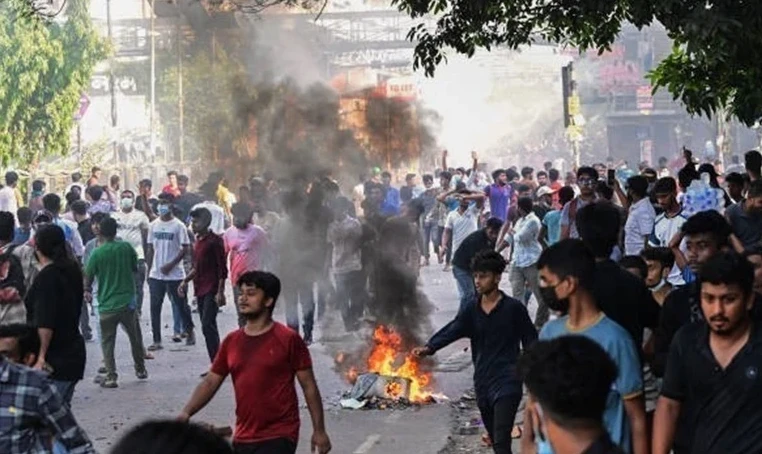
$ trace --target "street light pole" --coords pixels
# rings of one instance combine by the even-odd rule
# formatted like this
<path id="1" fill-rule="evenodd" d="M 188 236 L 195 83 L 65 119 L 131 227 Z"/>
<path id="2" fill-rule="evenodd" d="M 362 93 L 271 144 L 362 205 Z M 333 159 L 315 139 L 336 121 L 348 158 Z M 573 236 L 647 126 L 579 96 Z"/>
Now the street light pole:
<path id="1" fill-rule="evenodd" d="M 152 7 L 150 21 L 150 153 L 152 156 L 155 152 L 155 81 L 156 77 L 155 58 L 155 8 Z"/>

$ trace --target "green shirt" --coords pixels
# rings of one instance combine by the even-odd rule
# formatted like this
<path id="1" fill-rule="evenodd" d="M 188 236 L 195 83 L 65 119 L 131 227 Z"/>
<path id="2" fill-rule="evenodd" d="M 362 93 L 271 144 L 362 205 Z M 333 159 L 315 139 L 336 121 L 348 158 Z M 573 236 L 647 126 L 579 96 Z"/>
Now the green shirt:
<path id="1" fill-rule="evenodd" d="M 93 251 L 87 263 L 85 271 L 88 277 L 98 279 L 98 291 L 99 313 L 111 313 L 126 309 L 135 300 L 135 292 L 134 273 L 137 268 L 137 255 L 134 248 L 127 242 L 117 240 L 104 243 Z"/>

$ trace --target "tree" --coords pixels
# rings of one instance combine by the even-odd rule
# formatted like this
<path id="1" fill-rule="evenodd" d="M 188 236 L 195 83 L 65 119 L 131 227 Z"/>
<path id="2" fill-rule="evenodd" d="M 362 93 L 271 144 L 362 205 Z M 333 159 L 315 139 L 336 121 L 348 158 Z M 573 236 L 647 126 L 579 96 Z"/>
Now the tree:
<path id="1" fill-rule="evenodd" d="M 414 63 L 416 68 L 423 68 L 428 76 L 433 76 L 437 65 L 446 59 L 446 50 L 450 48 L 471 57 L 478 48 L 489 49 L 499 46 L 506 46 L 512 49 L 541 41 L 570 45 L 581 50 L 595 49 L 602 53 L 613 44 L 624 22 L 629 22 L 640 29 L 657 21 L 663 24 L 674 43 L 673 52 L 648 75 L 655 89 L 666 88 L 674 98 L 683 102 L 690 113 L 711 115 L 723 108 L 730 114 L 749 125 L 762 118 L 762 35 L 762 2 L 687 0 L 654 1 L 650 0 L 565 0 L 541 2 L 528 0 L 391 0 L 398 8 L 415 18 L 430 14 L 437 16 L 436 29 L 430 30 L 423 23 L 410 31 L 408 38 L 417 42 Z"/>
<path id="2" fill-rule="evenodd" d="M 37 162 L 42 156 L 67 153 L 70 147 L 70 135 L 81 95 L 88 88 L 94 65 L 107 55 L 107 45 L 96 34 L 90 21 L 85 0 L 68 0 L 67 20 L 60 22 L 49 22 L 31 12 L 28 0 L 9 0 L 0 6 L 0 72 L 3 76 L 0 80 L 0 148 L 0 160 L 4 165 L 12 162 L 21 167 Z"/>

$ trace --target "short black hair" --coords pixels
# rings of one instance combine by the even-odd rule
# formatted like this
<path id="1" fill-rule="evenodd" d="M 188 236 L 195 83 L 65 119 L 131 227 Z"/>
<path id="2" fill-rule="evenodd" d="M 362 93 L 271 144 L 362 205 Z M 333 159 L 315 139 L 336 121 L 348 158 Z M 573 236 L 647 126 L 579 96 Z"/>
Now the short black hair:
<path id="1" fill-rule="evenodd" d="M 13 171 L 8 171 L 5 175 L 5 179 L 6 185 L 13 185 L 18 182 L 19 177 L 17 173 Z"/>
<path id="2" fill-rule="evenodd" d="M 635 195 L 641 198 L 646 197 L 648 190 L 648 180 L 645 176 L 641 175 L 635 175 L 628 178 L 627 182 L 627 186 L 628 190 L 632 191 Z"/>
<path id="3" fill-rule="evenodd" d="M 639 271 L 641 278 L 645 278 L 648 272 L 647 265 L 645 261 L 641 256 L 637 255 L 626 255 L 620 259 L 619 265 L 625 269 L 635 269 Z"/>
<path id="4" fill-rule="evenodd" d="M 548 175 L 546 171 L 542 170 L 540 171 L 538 171 L 536 175 L 538 178 L 542 176 L 543 176 L 547 177 Z"/>
<path id="5" fill-rule="evenodd" d="M 102 198 L 103 193 L 103 189 L 101 186 L 97 185 L 92 185 L 94 186 L 90 186 L 87 190 L 87 193 L 90 197 L 93 202 L 97 202 L 98 201 Z"/>
<path id="6" fill-rule="evenodd" d="M 561 279 L 569 277 L 578 279 L 580 287 L 590 290 L 594 280 L 596 264 L 594 256 L 588 247 L 581 240 L 575 239 L 565 239 L 551 246 L 543 251 L 537 263 L 538 270 L 546 268 Z"/>
<path id="7" fill-rule="evenodd" d="M 387 171 L 383 171 L 381 175 L 382 178 L 389 178 L 391 179 L 392 177 L 391 173 Z"/>
<path id="8" fill-rule="evenodd" d="M 116 174 L 113 175 L 112 174 L 109 180 L 112 185 L 120 183 L 120 176 Z"/>
<path id="9" fill-rule="evenodd" d="M 499 169 L 495 169 L 492 173 L 492 178 L 496 183 L 499 178 L 501 174 L 505 174 L 506 173 L 504 169 L 497 168 Z"/>
<path id="10" fill-rule="evenodd" d="M 740 173 L 736 172 L 730 172 L 725 178 L 725 182 L 729 184 L 735 184 L 743 186 L 745 183 L 743 176 Z"/>
<path id="11" fill-rule="evenodd" d="M 596 258 L 606 258 L 610 256 L 614 246 L 618 243 L 621 218 L 619 211 L 611 203 L 591 203 L 578 210 L 576 217 L 576 226 L 580 237 L 589 248 Z"/>
<path id="12" fill-rule="evenodd" d="M 115 447 L 111 450 L 111 454 L 205 454 L 209 453 L 222 454 L 232 454 L 233 450 L 225 440 L 208 429 L 194 424 L 190 424 L 172 420 L 144 422 L 133 428 L 118 441 Z"/>
<path id="13" fill-rule="evenodd" d="M 20 224 L 26 224 L 31 222 L 33 214 L 32 210 L 28 207 L 24 206 L 17 209 L 17 218 Z"/>
<path id="14" fill-rule="evenodd" d="M 141 179 L 139 183 L 139 187 L 151 187 L 152 189 L 152 180 L 150 179 Z"/>
<path id="15" fill-rule="evenodd" d="M 654 185 L 652 192 L 654 194 L 662 194 L 677 193 L 677 185 L 675 180 L 671 177 L 664 177 L 657 180 Z"/>
<path id="16" fill-rule="evenodd" d="M 425 174 L 422 176 L 422 180 L 424 183 L 431 182 L 433 183 L 433 176 L 430 174 Z"/>
<path id="17" fill-rule="evenodd" d="M 483 250 L 476 254 L 472 260 L 471 265 L 472 272 L 491 272 L 500 276 L 504 271 L 507 265 L 503 256 L 499 253 L 493 250 Z"/>
<path id="18" fill-rule="evenodd" d="M 584 336 L 570 335 L 534 343 L 519 360 L 518 367 L 519 375 L 530 393 L 551 419 L 563 428 L 571 430 L 586 428 L 601 428 L 603 423 L 603 416 L 611 387 L 618 375 L 617 367 L 608 354 L 598 343 Z"/>
<path id="19" fill-rule="evenodd" d="M 746 152 L 744 156 L 745 160 L 745 169 L 758 175 L 762 169 L 762 155 L 759 151 L 751 150 Z"/>
<path id="20" fill-rule="evenodd" d="M 439 176 L 440 179 L 444 179 L 448 181 L 452 180 L 452 176 L 451 172 L 445 170 L 440 173 Z"/>
<path id="21" fill-rule="evenodd" d="M 118 225 L 116 220 L 107 215 L 99 223 L 100 230 L 100 234 L 106 238 L 111 239 L 115 238 L 117 234 Z"/>
<path id="22" fill-rule="evenodd" d="M 41 191 L 45 189 L 46 183 L 42 180 L 37 179 L 39 180 L 34 180 L 32 183 L 32 190 L 35 191 Z"/>
<path id="23" fill-rule="evenodd" d="M 121 197 L 122 197 L 126 194 L 128 194 L 133 198 L 135 198 L 135 192 L 129 189 L 125 189 L 121 191 L 120 196 Z"/>
<path id="24" fill-rule="evenodd" d="M 661 263 L 662 267 L 671 269 L 674 265 L 675 259 L 674 254 L 670 248 L 666 247 L 657 247 L 653 248 L 649 247 L 642 250 L 640 256 L 646 261 L 656 261 Z"/>
<path id="25" fill-rule="evenodd" d="M 705 263 L 701 267 L 701 282 L 717 285 L 738 285 L 745 296 L 752 295 L 754 284 L 754 271 L 753 266 L 746 257 L 740 255 L 734 252 L 720 252 L 712 257 Z"/>
<path id="26" fill-rule="evenodd" d="M 608 185 L 607 181 L 599 180 L 596 186 L 596 190 L 605 200 L 612 201 L 614 192 L 612 188 Z"/>
<path id="27" fill-rule="evenodd" d="M 588 166 L 582 166 L 577 170 L 576 175 L 578 179 L 582 177 L 584 175 L 586 175 L 592 179 L 597 180 L 599 176 L 597 171 L 595 168 Z"/>
<path id="28" fill-rule="evenodd" d="M 171 170 L 167 172 L 167 177 L 173 176 L 178 176 L 178 172 L 175 170 Z"/>
<path id="29" fill-rule="evenodd" d="M 263 271 L 247 271 L 238 278 L 236 285 L 240 288 L 244 285 L 253 286 L 260 289 L 264 292 L 266 298 L 273 298 L 273 304 L 272 308 L 274 308 L 281 291 L 281 283 L 278 277 L 271 273 Z"/>
<path id="30" fill-rule="evenodd" d="M 519 176 L 519 174 L 514 169 L 510 168 L 505 171 L 508 181 L 512 181 L 518 178 Z"/>
<path id="31" fill-rule="evenodd" d="M 502 227 L 504 223 L 501 219 L 494 217 L 492 217 L 487 220 L 485 224 L 485 228 L 489 230 L 497 230 L 499 231 Z"/>
<path id="32" fill-rule="evenodd" d="M 15 324 L 0 325 L 0 338 L 16 338 L 18 345 L 18 352 L 20 357 L 22 358 L 31 353 L 31 354 L 38 355 L 41 345 L 41 343 L 37 328 L 27 324 L 13 323 Z"/>
<path id="33" fill-rule="evenodd" d="M 61 198 L 57 194 L 53 193 L 47 193 L 42 199 L 43 206 L 45 210 L 49 211 L 55 215 L 59 214 L 61 209 Z"/>
<path id="34" fill-rule="evenodd" d="M 180 183 L 188 184 L 189 182 L 189 178 L 188 176 L 183 174 L 184 175 L 178 175 L 177 178 L 177 182 Z"/>
<path id="35" fill-rule="evenodd" d="M 253 215 L 254 211 L 250 205 L 245 203 L 238 202 L 233 204 L 231 208 L 231 212 L 234 217 L 239 218 L 251 219 Z"/>
<path id="36" fill-rule="evenodd" d="M 192 210 L 189 214 L 190 218 L 197 219 L 204 221 L 208 224 L 210 224 L 212 220 L 212 216 L 211 211 L 203 207 L 199 207 Z"/>
<path id="37" fill-rule="evenodd" d="M 12 241 L 14 237 L 15 227 L 15 222 L 14 215 L 10 212 L 0 211 L 0 241 L 8 242 Z"/>
<path id="38" fill-rule="evenodd" d="M 170 204 L 174 203 L 175 197 L 171 194 L 164 192 L 162 192 L 162 193 L 158 195 L 157 199 L 159 203 L 166 203 Z"/>
<path id="39" fill-rule="evenodd" d="M 104 212 L 94 212 L 90 218 L 90 220 L 91 224 L 95 224 L 99 226 L 100 227 L 101 222 L 105 219 L 109 217 L 109 214 Z"/>
<path id="40" fill-rule="evenodd" d="M 562 206 L 574 199 L 575 193 L 573 187 L 569 186 L 564 186 L 558 191 L 559 198 L 559 202 Z"/>
<path id="41" fill-rule="evenodd" d="M 80 181 L 82 177 L 82 174 L 79 172 L 75 172 L 71 174 L 71 179 L 73 183 L 76 183 Z"/>
<path id="42" fill-rule="evenodd" d="M 528 213 L 532 212 L 533 206 L 533 201 L 531 197 L 520 197 L 517 201 L 517 207 L 521 209 L 525 212 Z"/>
<path id="43" fill-rule="evenodd" d="M 70 208 L 73 213 L 79 215 L 83 215 L 87 214 L 88 205 L 87 202 L 83 201 L 84 200 L 77 199 L 71 203 Z"/>
<path id="44" fill-rule="evenodd" d="M 557 181 L 560 177 L 560 173 L 557 169 L 553 168 L 551 168 L 548 172 L 548 176 L 550 181 Z"/>
<path id="45" fill-rule="evenodd" d="M 91 169 L 91 174 L 93 174 L 97 172 L 103 170 L 98 166 L 93 166 Z"/>
<path id="46" fill-rule="evenodd" d="M 709 234 L 712 236 L 718 247 L 722 247 L 728 244 L 729 237 L 732 232 L 731 228 L 725 218 L 716 211 L 712 210 L 699 212 L 688 218 L 681 228 L 684 235 L 688 236 L 692 235 Z"/>
<path id="47" fill-rule="evenodd" d="M 535 170 L 531 167 L 527 166 L 521 169 L 521 173 L 522 177 L 525 177 L 531 175 L 534 171 Z"/>

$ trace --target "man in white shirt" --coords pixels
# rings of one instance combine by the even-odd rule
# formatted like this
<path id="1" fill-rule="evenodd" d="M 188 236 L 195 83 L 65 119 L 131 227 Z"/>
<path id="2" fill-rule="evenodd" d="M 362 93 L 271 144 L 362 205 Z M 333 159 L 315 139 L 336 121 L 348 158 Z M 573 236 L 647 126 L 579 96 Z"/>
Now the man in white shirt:
<path id="1" fill-rule="evenodd" d="M 85 186 L 81 183 L 82 175 L 80 172 L 73 172 L 71 176 L 72 183 L 67 186 L 64 193 L 64 196 L 70 192 L 71 192 L 73 188 L 77 188 L 78 199 L 82 199 L 85 191 Z"/>
<path id="2" fill-rule="evenodd" d="M 681 229 L 687 218 L 682 212 L 682 207 L 677 201 L 677 185 L 675 180 L 671 177 L 660 178 L 655 184 L 653 191 L 658 203 L 664 212 L 655 218 L 654 227 L 649 239 L 649 246 L 654 247 L 669 247 L 670 242 Z M 675 264 L 672 268 L 668 277 L 667 281 L 674 286 L 685 285 L 680 268 Z M 684 241 L 680 248 L 684 250 Z"/>
<path id="3" fill-rule="evenodd" d="M 19 178 L 17 172 L 10 171 L 5 174 L 5 186 L 0 191 L 0 211 L 11 212 L 15 219 L 18 208 L 18 202 L 16 196 L 16 186 Z"/>
<path id="4" fill-rule="evenodd" d="M 147 239 L 150 222 L 146 214 L 134 208 L 135 198 L 134 192 L 130 190 L 123 190 L 120 195 L 120 210 L 110 215 L 117 221 L 118 227 L 117 236 L 123 240 L 131 244 L 136 252 L 138 261 L 137 269 L 135 273 L 135 277 L 137 310 L 138 315 L 142 314 L 142 310 L 144 295 L 144 285 L 146 277 L 146 263 L 144 251 L 144 245 Z"/>
<path id="5" fill-rule="evenodd" d="M 187 335 L 186 345 L 195 345 L 194 325 L 192 321 L 190 308 L 185 298 L 181 297 L 178 291 L 181 282 L 185 279 L 186 275 L 183 265 L 183 259 L 189 249 L 190 244 L 187 227 L 172 214 L 172 195 L 162 193 L 159 198 L 159 203 L 157 207 L 159 218 L 150 224 L 147 241 L 146 257 L 148 272 L 148 278 L 151 306 L 151 320 L 153 335 L 153 344 L 147 348 L 151 351 L 162 350 L 161 325 L 161 315 L 164 298 L 167 293 L 177 315 L 180 319 L 182 328 Z"/>
<path id="6" fill-rule="evenodd" d="M 624 230 L 625 236 L 624 242 L 625 248 L 625 255 L 639 255 L 646 245 L 649 237 L 653 231 L 656 215 L 647 193 L 648 189 L 648 182 L 645 176 L 637 175 L 627 179 L 627 188 L 628 198 L 631 202 L 629 208 L 628 215 Z"/>
<path id="7" fill-rule="evenodd" d="M 465 238 L 478 230 L 478 220 L 480 215 L 482 203 L 486 197 L 483 192 L 472 193 L 467 190 L 460 190 L 457 196 L 459 203 L 458 208 L 447 215 L 444 231 L 441 240 L 440 253 L 440 259 L 446 255 L 448 246 L 452 238 L 452 253 L 456 252 Z M 452 266 L 452 272 L 457 284 L 460 301 L 464 301 L 468 293 L 466 283 L 472 282 L 472 278 L 470 270 Z"/>

